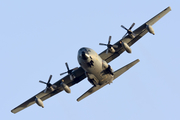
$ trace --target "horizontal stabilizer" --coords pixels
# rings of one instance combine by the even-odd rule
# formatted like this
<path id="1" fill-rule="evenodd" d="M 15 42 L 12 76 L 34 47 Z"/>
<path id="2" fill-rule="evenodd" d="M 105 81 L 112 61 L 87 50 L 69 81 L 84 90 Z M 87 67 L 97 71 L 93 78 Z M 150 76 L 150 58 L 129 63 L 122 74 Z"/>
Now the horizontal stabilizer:
<path id="1" fill-rule="evenodd" d="M 91 94 L 95 92 L 106 85 L 107 84 L 102 84 L 104 85 L 97 85 L 92 87 L 81 96 L 77 99 L 78 102 Z"/>
<path id="2" fill-rule="evenodd" d="M 125 72 L 130 68 L 140 61 L 138 58 L 137 60 L 136 60 L 121 68 L 114 72 L 114 79 L 115 79 Z"/>
<path id="3" fill-rule="evenodd" d="M 137 60 L 136 60 L 125 66 L 114 72 L 114 79 L 115 79 L 126 71 L 140 61 L 139 60 L 138 58 Z M 79 101 L 90 95 L 98 90 L 108 84 L 104 84 L 102 85 L 97 85 L 92 87 L 81 96 L 76 100 Z"/>

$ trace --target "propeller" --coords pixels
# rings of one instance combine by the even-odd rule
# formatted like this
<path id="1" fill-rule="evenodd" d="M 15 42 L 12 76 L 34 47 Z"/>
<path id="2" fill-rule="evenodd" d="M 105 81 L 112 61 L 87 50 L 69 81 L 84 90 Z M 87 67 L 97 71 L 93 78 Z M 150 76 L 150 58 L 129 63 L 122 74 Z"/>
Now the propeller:
<path id="1" fill-rule="evenodd" d="M 40 80 L 39 82 L 45 84 L 46 84 L 46 90 L 45 88 L 44 93 L 46 93 L 47 89 L 51 89 L 49 90 L 54 91 L 54 88 L 56 88 L 56 86 L 51 84 L 50 82 L 52 77 L 52 75 L 50 75 L 50 76 L 47 83 L 43 81 Z"/>
<path id="2" fill-rule="evenodd" d="M 111 50 L 111 47 L 116 48 L 118 48 L 118 45 L 112 45 L 110 44 L 111 40 L 111 36 L 109 36 L 108 44 L 100 43 L 98 44 L 101 45 L 107 46 L 108 49 L 106 50 L 106 54 L 108 54 L 110 48 Z"/>
<path id="3" fill-rule="evenodd" d="M 137 35 L 131 31 L 131 30 L 135 24 L 134 22 L 130 27 L 129 29 L 128 29 L 122 25 L 120 26 L 123 28 L 126 30 L 127 30 L 127 33 L 121 38 L 125 38 L 127 34 L 133 34 L 135 36 Z"/>
<path id="4" fill-rule="evenodd" d="M 65 64 L 67 68 L 67 72 L 64 72 L 59 75 L 63 75 L 67 73 L 68 73 L 69 77 L 70 75 L 70 80 L 73 80 L 74 78 L 73 73 L 72 75 L 72 71 L 76 70 L 77 69 L 79 68 L 77 67 L 70 70 L 67 62 Z"/>

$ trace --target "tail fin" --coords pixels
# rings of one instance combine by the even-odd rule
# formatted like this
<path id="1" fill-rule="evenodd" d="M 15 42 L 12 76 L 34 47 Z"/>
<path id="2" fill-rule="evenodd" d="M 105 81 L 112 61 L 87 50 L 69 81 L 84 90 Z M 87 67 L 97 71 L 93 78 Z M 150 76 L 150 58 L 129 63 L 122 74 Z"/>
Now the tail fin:
<path id="1" fill-rule="evenodd" d="M 125 72 L 130 68 L 140 61 L 141 60 L 137 59 L 136 60 L 121 68 L 114 72 L 114 79 L 115 79 Z"/>

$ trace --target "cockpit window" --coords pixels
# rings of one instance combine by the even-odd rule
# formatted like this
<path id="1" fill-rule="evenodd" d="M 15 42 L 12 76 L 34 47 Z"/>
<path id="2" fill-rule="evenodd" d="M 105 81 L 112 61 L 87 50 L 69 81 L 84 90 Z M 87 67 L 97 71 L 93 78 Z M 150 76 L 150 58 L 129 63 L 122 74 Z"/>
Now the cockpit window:
<path id="1" fill-rule="evenodd" d="M 84 51 L 84 52 L 88 54 L 90 51 L 91 53 L 91 50 L 87 48 L 81 48 L 79 51 L 80 53 Z"/>

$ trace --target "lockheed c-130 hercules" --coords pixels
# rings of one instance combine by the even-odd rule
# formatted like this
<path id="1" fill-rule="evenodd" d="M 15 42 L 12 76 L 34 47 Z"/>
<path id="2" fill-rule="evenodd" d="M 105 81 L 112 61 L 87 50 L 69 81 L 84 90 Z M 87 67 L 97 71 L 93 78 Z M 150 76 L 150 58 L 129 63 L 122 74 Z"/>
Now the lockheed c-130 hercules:
<path id="1" fill-rule="evenodd" d="M 52 76 L 51 74 L 48 81 L 49 82 L 38 81 L 45 84 L 46 84 L 46 88 L 40 92 L 23 103 L 12 110 L 11 111 L 12 113 L 16 113 L 31 105 L 35 103 L 44 108 L 43 101 L 51 97 L 64 90 L 65 92 L 69 93 L 71 92 L 70 87 L 78 83 L 87 77 L 88 80 L 93 86 L 81 96 L 76 100 L 79 101 L 83 99 L 108 84 L 112 83 L 112 81 L 122 74 L 137 63 L 139 62 L 139 59 L 138 59 L 119 69 L 114 72 L 110 65 L 108 63 L 115 59 L 125 51 L 128 53 L 131 53 L 131 49 L 130 46 L 134 44 L 136 42 L 148 32 L 154 35 L 155 34 L 152 25 L 155 23 L 170 11 L 171 11 L 171 7 L 168 7 L 161 12 L 148 21 L 143 24 L 135 30 L 133 31 L 131 30 L 135 24 L 135 23 L 132 24 L 129 29 L 128 29 L 122 25 L 121 27 L 125 29 L 127 31 L 126 33 L 121 40 L 117 41 L 114 45 L 110 44 L 111 38 L 109 35 L 109 39 L 108 44 L 99 43 L 101 44 L 99 45 L 104 45 L 108 48 L 99 54 L 98 54 L 93 50 L 89 48 L 84 47 L 79 50 L 77 58 L 80 65 L 81 66 L 73 69 L 69 69 L 68 65 L 66 62 L 67 71 L 59 75 L 62 75 L 68 73 L 68 75 L 67 75 L 53 84 L 50 83 Z"/>

